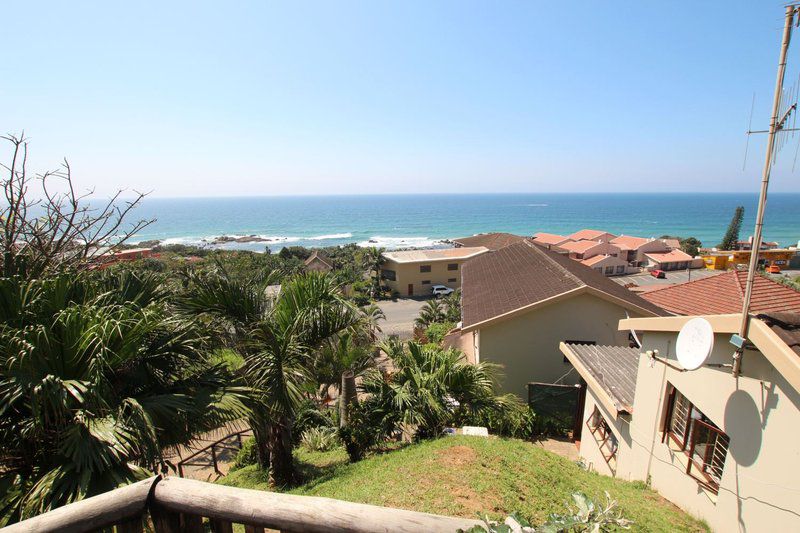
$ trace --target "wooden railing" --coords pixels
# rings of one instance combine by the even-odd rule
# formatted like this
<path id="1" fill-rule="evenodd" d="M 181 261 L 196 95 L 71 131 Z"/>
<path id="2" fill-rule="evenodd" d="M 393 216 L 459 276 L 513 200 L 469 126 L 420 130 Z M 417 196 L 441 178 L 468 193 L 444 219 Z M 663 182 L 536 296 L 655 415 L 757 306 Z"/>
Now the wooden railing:
<path id="1" fill-rule="evenodd" d="M 225 475 L 219 468 L 217 451 L 220 449 L 238 452 L 242 448 L 244 435 L 252 435 L 252 429 L 245 429 L 225 436 L 196 451 L 189 456 L 181 460 L 177 464 L 177 469 L 179 477 L 185 477 L 185 472 L 184 468 L 188 466 L 201 467 L 213 467 L 215 473 L 220 476 Z M 208 452 L 211 458 L 210 462 L 201 462 L 197 459 Z M 235 437 L 237 445 L 233 446 L 227 442 Z"/>
<path id="2" fill-rule="evenodd" d="M 120 533 L 138 533 L 151 524 L 157 533 L 202 532 L 206 518 L 213 532 L 232 532 L 232 524 L 243 524 L 247 533 L 263 532 L 267 528 L 288 532 L 330 533 L 335 532 L 369 533 L 376 532 L 456 532 L 459 528 L 468 529 L 479 522 L 472 520 L 348 502 L 327 498 L 300 496 L 236 488 L 176 477 L 153 477 L 49 512 L 4 528 L 3 533 L 30 532 L 84 532 L 113 527 Z"/>

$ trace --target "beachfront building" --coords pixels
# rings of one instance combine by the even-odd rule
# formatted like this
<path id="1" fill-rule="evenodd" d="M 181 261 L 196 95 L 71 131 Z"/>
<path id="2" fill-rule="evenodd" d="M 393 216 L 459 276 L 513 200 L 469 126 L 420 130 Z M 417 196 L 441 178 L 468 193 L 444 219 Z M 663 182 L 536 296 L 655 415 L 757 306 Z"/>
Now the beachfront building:
<path id="1" fill-rule="evenodd" d="M 644 266 L 649 262 L 644 254 L 651 253 L 666 253 L 671 251 L 666 242 L 660 239 L 649 239 L 638 237 L 623 235 L 612 239 L 611 243 L 620 248 L 622 256 L 633 266 Z"/>
<path id="2" fill-rule="evenodd" d="M 641 294 L 643 298 L 673 314 L 680 315 L 696 315 L 727 314 L 741 312 L 747 277 L 747 271 L 731 271 L 681 284 L 662 286 Z M 790 287 L 780 284 L 765 276 L 757 275 L 754 280 L 751 298 L 751 308 L 753 313 L 776 312 L 800 312 L 800 292 Z"/>
<path id="3" fill-rule="evenodd" d="M 513 234 L 500 232 L 495 232 L 491 233 L 484 233 L 462 238 L 453 239 L 452 242 L 455 247 L 484 247 L 490 250 L 497 250 L 506 246 L 523 241 L 525 237 Z"/>
<path id="4" fill-rule="evenodd" d="M 753 236 L 751 236 L 745 241 L 737 241 L 734 245 L 734 250 L 741 251 L 748 251 L 752 249 Z M 779 248 L 779 243 L 775 242 L 766 241 L 762 241 L 760 248 L 762 250 L 770 250 Z"/>
<path id="5" fill-rule="evenodd" d="M 323 272 L 330 272 L 334 267 L 329 257 L 322 252 L 316 250 L 304 261 L 304 267 L 306 271 Z"/>
<path id="6" fill-rule="evenodd" d="M 751 250 L 742 250 L 740 251 L 709 251 L 701 255 L 702 260 L 706 268 L 717 270 L 740 269 L 748 269 L 751 255 Z M 798 249 L 786 248 L 777 248 L 775 249 L 763 250 L 759 252 L 759 266 L 777 266 L 780 268 L 789 268 L 791 264 L 796 263 L 798 259 Z"/>
<path id="7" fill-rule="evenodd" d="M 616 235 L 604 231 L 591 229 L 582 229 L 566 237 L 574 241 L 583 241 L 581 240 L 600 242 L 608 242 L 617 237 Z"/>
<path id="8" fill-rule="evenodd" d="M 642 265 L 649 270 L 662 270 L 666 271 L 673 270 L 684 270 L 688 268 L 702 268 L 704 264 L 702 258 L 694 258 L 688 254 L 679 249 L 675 249 L 667 252 L 644 252 L 644 258 L 645 260 Z"/>
<path id="9" fill-rule="evenodd" d="M 617 257 L 620 253 L 620 248 L 607 242 L 600 242 L 592 240 L 581 240 L 579 241 L 571 241 L 560 244 L 555 251 L 566 251 L 571 259 L 584 260 L 600 255 L 607 255 Z"/>
<path id="10" fill-rule="evenodd" d="M 629 268 L 628 263 L 617 255 L 596 255 L 579 262 L 584 265 L 606 276 L 615 276 L 627 274 Z"/>
<path id="11" fill-rule="evenodd" d="M 562 235 L 540 232 L 533 235 L 532 240 L 534 243 L 545 248 L 550 249 L 571 241 L 571 239 Z"/>
<path id="12" fill-rule="evenodd" d="M 466 261 L 489 252 L 488 248 L 480 246 L 442 249 L 428 249 L 388 252 L 383 253 L 384 262 L 381 267 L 381 277 L 383 282 L 393 292 L 405 296 L 430 296 L 432 285 L 444 285 L 451 288 L 456 289 L 461 287 L 462 267 Z"/>
<path id="13" fill-rule="evenodd" d="M 618 324 L 620 332 L 637 331 L 642 344 L 641 350 L 615 346 L 585 346 L 566 340 L 560 349 L 586 383 L 579 454 L 590 469 L 627 480 L 642 480 L 684 510 L 707 521 L 714 531 L 796 531 L 800 507 L 797 493 L 800 470 L 796 435 L 800 424 L 800 313 L 777 313 L 751 317 L 740 376 L 734 379 L 729 368 L 734 347 L 730 343 L 731 335 L 739 331 L 741 314 L 704 316 L 714 331 L 713 349 L 706 365 L 688 372 L 678 362 L 674 351 L 678 332 L 691 317 L 659 317 L 622 319 Z"/>
<path id="14" fill-rule="evenodd" d="M 656 316 L 664 313 L 661 309 L 590 268 L 561 254 L 547 250 L 527 240 L 475 258 L 465 264 L 462 274 L 462 320 L 459 328 L 447 336 L 447 344 L 462 350 L 471 362 L 489 361 L 503 365 L 502 390 L 525 398 L 528 382 L 576 384 L 579 378 L 559 350 L 559 342 L 565 338 L 577 342 L 603 344 L 627 344 L 629 334 L 617 330 L 616 323 L 627 316 Z"/>

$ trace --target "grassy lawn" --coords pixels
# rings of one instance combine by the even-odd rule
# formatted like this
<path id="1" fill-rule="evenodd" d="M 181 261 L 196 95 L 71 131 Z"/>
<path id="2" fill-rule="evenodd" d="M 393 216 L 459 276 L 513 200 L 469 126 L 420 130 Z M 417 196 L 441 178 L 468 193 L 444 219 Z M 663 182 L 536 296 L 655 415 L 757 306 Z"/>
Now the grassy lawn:
<path id="1" fill-rule="evenodd" d="M 471 437 L 449 437 L 405 447 L 391 452 L 374 455 L 356 464 L 349 464 L 343 449 L 318 454 L 298 449 L 296 456 L 306 483 L 292 490 L 293 494 L 321 496 L 351 501 L 449 515 L 475 518 L 477 513 L 487 513 L 494 518 L 502 518 L 514 511 L 532 518 L 533 523 L 545 522 L 549 513 L 563 511 L 573 492 L 583 491 L 597 502 L 605 502 L 604 489 L 617 501 L 625 517 L 635 522 L 632 529 L 650 531 L 707 531 L 706 525 L 681 511 L 642 483 L 623 481 L 585 471 L 572 462 L 525 441 L 509 439 L 490 439 Z M 232 473 L 219 482 L 227 485 L 268 490 L 265 476 L 253 465 Z"/>

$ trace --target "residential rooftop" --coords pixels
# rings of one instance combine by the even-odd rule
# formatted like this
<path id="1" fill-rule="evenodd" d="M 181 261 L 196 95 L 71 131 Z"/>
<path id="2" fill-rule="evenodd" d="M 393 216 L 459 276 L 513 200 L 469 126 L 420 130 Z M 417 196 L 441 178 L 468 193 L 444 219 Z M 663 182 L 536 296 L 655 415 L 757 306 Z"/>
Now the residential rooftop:
<path id="1" fill-rule="evenodd" d="M 526 237 L 508 233 L 497 232 L 487 233 L 477 234 L 472 236 L 453 239 L 453 243 L 462 247 L 484 247 L 490 250 L 496 250 L 504 247 L 513 244 L 523 241 Z"/>
<path id="2" fill-rule="evenodd" d="M 651 241 L 652 239 L 643 238 L 639 237 L 622 235 L 611 240 L 610 242 L 624 250 L 636 250 L 641 246 Z"/>
<path id="3" fill-rule="evenodd" d="M 658 263 L 664 263 L 682 261 L 690 261 L 694 258 L 692 256 L 678 249 L 675 249 L 668 252 L 646 252 L 645 256 Z"/>
<path id="4" fill-rule="evenodd" d="M 568 238 L 568 237 L 556 234 L 547 233 L 543 232 L 540 232 L 533 235 L 534 242 L 549 245 L 556 245 L 572 240 Z"/>
<path id="5" fill-rule="evenodd" d="M 615 235 L 604 231 L 591 229 L 582 229 L 566 237 L 575 241 L 584 240 L 591 240 L 595 239 L 604 235 L 611 235 L 611 239 L 615 237 Z"/>
<path id="6" fill-rule="evenodd" d="M 568 343 L 561 342 L 560 349 L 584 379 L 595 381 L 600 388 L 608 394 L 618 412 L 632 413 L 635 394 L 639 355 L 639 349 L 620 346 L 604 346 Z"/>
<path id="7" fill-rule="evenodd" d="M 623 302 L 647 314 L 664 315 L 664 311 L 656 305 L 644 299 L 592 269 L 563 255 L 545 249 L 528 240 L 485 254 L 466 263 L 462 271 L 462 328 L 467 328 L 503 315 L 533 306 L 545 300 L 570 292 L 587 288 Z"/>
<path id="8" fill-rule="evenodd" d="M 482 245 L 475 247 L 466 247 L 439 249 L 425 249 L 389 252 L 384 252 L 383 255 L 386 259 L 399 263 L 407 263 L 435 261 L 466 259 L 486 253 L 490 250 Z"/>
<path id="9" fill-rule="evenodd" d="M 681 284 L 661 287 L 642 294 L 642 298 L 674 314 L 683 315 L 708 315 L 741 313 L 747 277 L 746 271 L 731 271 L 726 273 Z M 800 312 L 800 292 L 760 275 L 756 275 L 751 300 L 751 309 L 753 313 L 782 312 Z"/>

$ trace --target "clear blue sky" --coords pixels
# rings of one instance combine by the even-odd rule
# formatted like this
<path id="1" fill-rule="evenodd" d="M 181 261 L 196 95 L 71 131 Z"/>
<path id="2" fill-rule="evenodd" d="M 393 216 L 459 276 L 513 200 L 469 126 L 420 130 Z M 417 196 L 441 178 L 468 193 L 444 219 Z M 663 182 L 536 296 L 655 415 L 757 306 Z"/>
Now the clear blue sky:
<path id="1" fill-rule="evenodd" d="M 781 0 L 729 2 L 340 2 L 15 2 L 3 5 L 4 43 L 0 72 L 0 132 L 26 132 L 32 139 L 32 166 L 42 171 L 68 156 L 80 187 L 94 186 L 104 195 L 119 187 L 153 191 L 154 196 L 187 196 L 358 193 L 629 191 L 757 191 L 763 142 L 751 142 L 746 172 L 741 171 L 752 92 L 758 93 L 753 126 L 766 126 L 773 88 L 783 10 Z M 795 145 L 784 148 L 771 191 L 800 191 L 800 171 L 790 174 Z M 800 34 L 790 60 L 800 63 Z"/>

